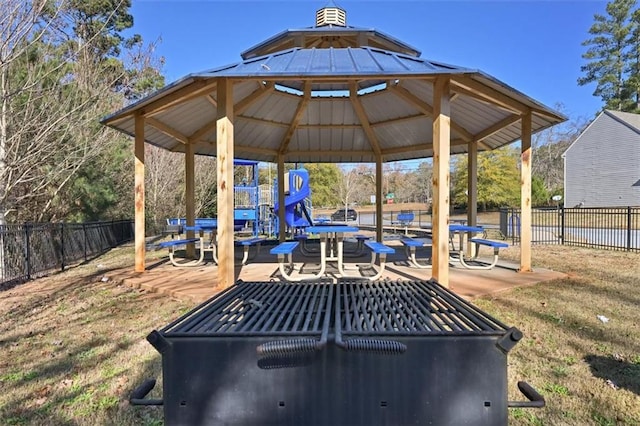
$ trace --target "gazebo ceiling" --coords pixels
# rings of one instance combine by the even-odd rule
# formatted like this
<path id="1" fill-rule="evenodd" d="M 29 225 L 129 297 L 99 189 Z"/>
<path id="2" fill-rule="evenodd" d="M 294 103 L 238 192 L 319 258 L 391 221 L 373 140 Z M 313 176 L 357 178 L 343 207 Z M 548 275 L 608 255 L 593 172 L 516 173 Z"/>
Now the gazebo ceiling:
<path id="1" fill-rule="evenodd" d="M 194 144 L 195 154 L 216 156 L 217 83 L 220 78 L 228 79 L 233 83 L 234 157 L 250 160 L 276 162 L 278 155 L 283 153 L 287 162 L 375 162 L 379 155 L 384 162 L 433 157 L 432 126 L 434 80 L 439 77 L 449 77 L 450 84 L 451 154 L 468 152 L 469 143 L 476 142 L 480 150 L 492 150 L 519 140 L 521 136 L 520 116 L 532 112 L 532 132 L 536 132 L 564 121 L 565 117 L 483 72 L 420 58 L 420 52 L 402 42 L 375 30 L 347 27 L 345 12 L 337 8 L 324 8 L 317 12 L 317 27 L 283 32 L 245 51 L 242 62 L 190 75 L 103 119 L 103 123 L 127 134 L 134 136 L 136 113 L 145 116 L 144 134 L 147 142 L 175 152 L 184 152 L 186 144 Z"/>

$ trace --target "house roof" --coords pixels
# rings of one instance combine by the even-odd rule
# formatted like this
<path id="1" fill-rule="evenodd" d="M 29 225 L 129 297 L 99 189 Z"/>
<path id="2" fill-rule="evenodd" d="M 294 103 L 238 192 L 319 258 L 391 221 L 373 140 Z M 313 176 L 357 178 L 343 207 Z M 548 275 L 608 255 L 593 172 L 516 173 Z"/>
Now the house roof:
<path id="1" fill-rule="evenodd" d="M 604 113 L 614 118 L 631 129 L 640 134 L 640 114 L 619 111 L 609 110 L 604 110 Z"/>
<path id="2" fill-rule="evenodd" d="M 520 117 L 528 111 L 532 111 L 532 129 L 534 133 L 566 120 L 564 116 L 480 70 L 452 65 L 391 51 L 367 47 L 340 48 L 294 48 L 248 59 L 238 63 L 192 74 L 103 119 L 103 123 L 130 135 L 134 135 L 135 113 L 145 114 L 145 138 L 147 142 L 172 151 L 184 152 L 186 143 L 193 143 L 197 155 L 216 155 L 217 80 L 224 77 L 233 81 L 235 157 L 250 160 L 275 162 L 279 152 L 290 162 L 374 162 L 378 153 L 387 161 L 433 157 L 432 120 L 435 79 L 442 76 L 450 78 L 451 102 L 451 154 L 467 152 L 469 142 L 477 141 L 480 150 L 495 149 L 521 139 Z"/>
<path id="3" fill-rule="evenodd" d="M 590 127 L 604 116 L 609 117 L 635 132 L 636 133 L 640 134 L 640 114 L 611 110 L 602 110 L 575 139 L 567 148 L 561 156 L 565 157 L 568 151 L 577 144 L 584 134 L 586 134 Z"/>

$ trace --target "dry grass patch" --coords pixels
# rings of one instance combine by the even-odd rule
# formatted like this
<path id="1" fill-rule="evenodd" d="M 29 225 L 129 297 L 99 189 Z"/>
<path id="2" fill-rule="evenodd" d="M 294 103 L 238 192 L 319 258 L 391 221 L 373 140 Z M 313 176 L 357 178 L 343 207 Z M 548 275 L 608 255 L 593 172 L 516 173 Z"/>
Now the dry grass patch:
<path id="1" fill-rule="evenodd" d="M 62 273 L 30 282 L 0 293 L 0 351 L 3 355 L 0 364 L 0 425 L 94 425 L 98 424 L 119 425 L 147 425 L 162 424 L 162 411 L 150 409 L 133 409 L 128 406 L 127 398 L 133 388 L 145 378 L 158 375 L 161 370 L 160 358 L 144 339 L 149 332 L 188 310 L 193 306 L 165 297 L 130 289 L 110 279 L 110 273 L 124 266 L 130 267 L 133 254 L 131 248 L 115 249 L 105 256 Z"/>
<path id="2" fill-rule="evenodd" d="M 133 388 L 148 377 L 161 377 L 161 357 L 144 338 L 151 330 L 164 326 L 194 306 L 167 297 L 130 289 L 111 279 L 121 267 L 132 268 L 133 249 L 125 246 L 84 265 L 0 292 L 0 425 L 162 425 L 162 408 L 129 406 L 127 400 Z M 547 407 L 540 410 L 509 410 L 512 425 L 640 425 L 640 323 L 637 316 L 640 303 L 640 255 L 558 246 L 534 246 L 534 265 L 567 272 L 569 278 L 514 290 L 475 300 L 474 303 L 506 323 L 522 330 L 525 337 L 509 354 L 510 400 L 522 400 L 515 387 L 518 380 L 526 380 L 546 395 Z M 501 251 L 501 257 L 519 259 L 518 247 Z M 160 382 L 149 397 L 160 397 L 162 386 Z M 598 314 L 608 318 L 606 324 L 598 319 Z"/>
<path id="3" fill-rule="evenodd" d="M 473 302 L 509 325 L 517 326 L 525 336 L 509 355 L 510 399 L 523 399 L 517 394 L 516 381 L 525 379 L 545 395 L 548 406 L 541 410 L 510 410 L 512 425 L 640 425 L 640 323 L 639 319 L 640 299 L 640 255 L 635 254 L 556 246 L 539 246 L 534 248 L 533 264 L 569 273 L 569 278 L 501 293 L 491 298 L 480 298 Z M 504 252 L 505 257 L 519 258 L 518 248 L 512 248 Z"/>

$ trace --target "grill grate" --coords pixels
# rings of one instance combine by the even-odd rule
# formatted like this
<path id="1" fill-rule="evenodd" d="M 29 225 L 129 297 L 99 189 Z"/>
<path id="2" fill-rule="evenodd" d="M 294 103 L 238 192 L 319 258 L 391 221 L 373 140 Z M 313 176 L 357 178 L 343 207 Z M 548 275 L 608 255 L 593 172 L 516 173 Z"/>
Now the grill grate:
<path id="1" fill-rule="evenodd" d="M 334 288 L 329 282 L 317 282 L 306 284 L 297 284 L 274 282 L 244 282 L 240 281 L 236 284 L 165 327 L 161 332 L 167 336 L 213 336 L 217 335 L 234 336 L 254 336 L 258 335 L 287 336 L 317 335 L 328 330 L 330 320 Z"/>
<path id="2" fill-rule="evenodd" d="M 508 329 L 505 325 L 444 288 L 431 279 L 430 281 L 381 281 L 377 282 L 345 281 L 337 284 L 336 293 L 335 319 L 337 332 L 354 336 L 387 335 L 399 336 L 428 335 L 504 335 Z"/>

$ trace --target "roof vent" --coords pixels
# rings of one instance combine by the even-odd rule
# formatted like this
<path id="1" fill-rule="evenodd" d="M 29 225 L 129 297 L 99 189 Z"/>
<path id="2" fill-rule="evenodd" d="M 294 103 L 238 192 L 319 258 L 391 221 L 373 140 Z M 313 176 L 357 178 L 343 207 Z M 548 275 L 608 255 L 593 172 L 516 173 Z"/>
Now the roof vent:
<path id="1" fill-rule="evenodd" d="M 316 13 L 316 27 L 319 27 L 333 25 L 344 27 L 346 27 L 346 11 L 334 5 L 332 8 L 328 6 L 318 10 Z"/>

